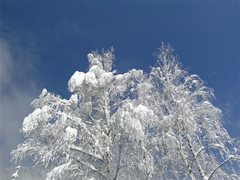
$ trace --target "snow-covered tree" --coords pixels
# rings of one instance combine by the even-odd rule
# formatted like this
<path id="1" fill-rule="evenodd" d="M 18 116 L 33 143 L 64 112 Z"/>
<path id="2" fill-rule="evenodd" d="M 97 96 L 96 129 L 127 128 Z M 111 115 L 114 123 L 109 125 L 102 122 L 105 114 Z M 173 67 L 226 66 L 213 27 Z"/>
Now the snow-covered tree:
<path id="1" fill-rule="evenodd" d="M 229 160 L 239 160 L 238 156 L 231 156 L 239 154 L 239 149 L 234 148 L 235 140 L 230 137 L 222 124 L 222 114 L 220 110 L 214 106 L 211 102 L 214 98 L 213 90 L 205 86 L 205 83 L 196 75 L 189 75 L 181 66 L 177 59 L 173 54 L 173 50 L 170 45 L 163 44 L 156 53 L 157 62 L 157 66 L 152 68 L 148 80 L 148 89 L 143 84 L 143 88 L 147 89 L 147 93 L 145 92 L 141 94 L 141 102 L 145 103 L 159 116 L 159 122 L 156 139 L 157 143 L 156 159 L 158 166 L 156 172 L 167 179 L 172 178 L 208 179 L 213 177 L 220 179 L 224 177 L 233 177 L 236 173 L 231 161 Z M 224 162 L 228 164 L 218 170 L 218 165 Z"/>
<path id="2" fill-rule="evenodd" d="M 113 70 L 114 55 L 112 50 L 88 53 L 89 69 L 86 73 L 76 71 L 70 79 L 67 87 L 72 94 L 68 100 L 49 92 L 44 88 L 38 99 L 34 100 L 31 105 L 36 109 L 23 120 L 22 131 L 26 139 L 24 143 L 20 144 L 12 153 L 12 158 L 18 162 L 27 157 L 46 172 L 46 180 L 61 179 L 104 179 L 108 180 L 125 179 L 174 179 L 185 178 L 189 179 L 238 178 L 239 163 L 233 160 L 239 160 L 239 141 L 232 139 L 222 125 L 222 112 L 211 103 L 214 98 L 213 91 L 196 75 L 189 75 L 180 65 L 176 59 L 170 46 L 162 44 L 161 48 L 156 53 L 157 63 L 156 67 L 152 67 L 149 74 L 143 73 L 143 71 L 134 69 L 124 74 L 119 74 Z"/>

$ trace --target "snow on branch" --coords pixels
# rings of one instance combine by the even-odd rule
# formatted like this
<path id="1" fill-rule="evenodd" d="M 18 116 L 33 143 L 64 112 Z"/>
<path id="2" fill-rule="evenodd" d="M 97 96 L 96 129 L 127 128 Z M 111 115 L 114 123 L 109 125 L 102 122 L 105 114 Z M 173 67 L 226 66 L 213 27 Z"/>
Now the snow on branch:
<path id="1" fill-rule="evenodd" d="M 80 147 L 77 147 L 73 145 L 69 147 L 71 148 L 69 149 L 73 150 L 86 154 L 96 159 L 100 160 L 104 162 L 104 158 L 103 160 L 102 156 L 99 155 L 94 153 L 88 152 L 84 150 Z"/>

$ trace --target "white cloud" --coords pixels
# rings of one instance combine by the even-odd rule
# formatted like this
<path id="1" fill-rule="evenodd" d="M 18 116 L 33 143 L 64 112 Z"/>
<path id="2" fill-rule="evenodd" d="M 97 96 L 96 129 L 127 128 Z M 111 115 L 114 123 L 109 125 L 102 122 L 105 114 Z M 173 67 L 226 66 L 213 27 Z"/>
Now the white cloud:
<path id="1" fill-rule="evenodd" d="M 9 154 L 12 149 L 16 148 L 16 145 L 23 140 L 19 132 L 23 119 L 31 110 L 29 103 L 35 98 L 38 92 L 36 85 L 37 83 L 34 77 L 34 64 L 36 56 L 32 55 L 30 51 L 13 45 L 8 41 L 0 38 L 0 159 L 0 168 L 8 166 L 9 160 Z"/>

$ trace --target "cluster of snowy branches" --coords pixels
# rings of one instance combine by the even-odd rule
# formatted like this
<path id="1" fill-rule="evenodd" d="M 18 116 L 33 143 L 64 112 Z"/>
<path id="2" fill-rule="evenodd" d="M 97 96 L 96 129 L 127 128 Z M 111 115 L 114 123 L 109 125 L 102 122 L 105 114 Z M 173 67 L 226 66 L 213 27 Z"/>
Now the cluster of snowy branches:
<path id="1" fill-rule="evenodd" d="M 98 52 L 92 52 L 88 54 L 89 66 L 88 72 L 75 72 L 69 81 L 68 88 L 72 95 L 68 100 L 49 92 L 45 88 L 37 99 L 31 102 L 35 110 L 23 120 L 22 131 L 26 139 L 24 143 L 20 144 L 12 153 L 13 159 L 20 163 L 23 158 L 30 159 L 39 167 L 48 171 L 45 178 L 49 180 L 64 179 L 95 179 L 99 180 L 134 179 L 223 179 L 239 179 L 239 160 L 240 154 L 239 141 L 230 137 L 222 124 L 222 112 L 211 103 L 214 98 L 213 90 L 207 87 L 198 75 L 191 75 L 183 69 L 173 54 L 173 50 L 170 45 L 162 44 L 155 54 L 157 61 L 156 66 L 151 68 L 150 74 L 145 73 L 141 70 L 133 69 L 124 74 L 119 74 L 112 69 L 114 60 L 113 50 Z"/>

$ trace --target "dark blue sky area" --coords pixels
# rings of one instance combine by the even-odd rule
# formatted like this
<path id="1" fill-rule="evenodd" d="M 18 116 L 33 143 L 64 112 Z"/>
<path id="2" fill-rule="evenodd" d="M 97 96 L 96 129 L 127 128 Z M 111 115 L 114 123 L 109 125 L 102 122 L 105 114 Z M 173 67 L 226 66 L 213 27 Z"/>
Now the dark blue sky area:
<path id="1" fill-rule="evenodd" d="M 203 1 L 193 0 L 189 1 L 171 0 L 167 1 L 157 0 L 135 0 L 131 1 L 119 0 L 105 1 L 95 0 L 70 0 L 66 1 L 48 0 L 24 0 L 20 1 L 8 0 L 0 0 L 0 36 L 6 39 L 14 45 L 29 49 L 37 56 L 36 71 L 36 77 L 39 83 L 39 89 L 44 87 L 65 97 L 68 96 L 67 89 L 67 81 L 76 70 L 86 71 L 87 67 L 86 55 L 91 50 L 114 47 L 116 54 L 116 68 L 121 72 L 134 68 L 140 68 L 148 71 L 150 65 L 154 65 L 155 61 L 152 55 L 155 49 L 160 46 L 161 42 L 168 42 L 173 46 L 183 65 L 192 73 L 196 73 L 214 89 L 217 99 L 217 104 L 225 113 L 225 125 L 232 136 L 240 136 L 240 57 L 240 2 L 236 0 L 208 0 Z"/>

